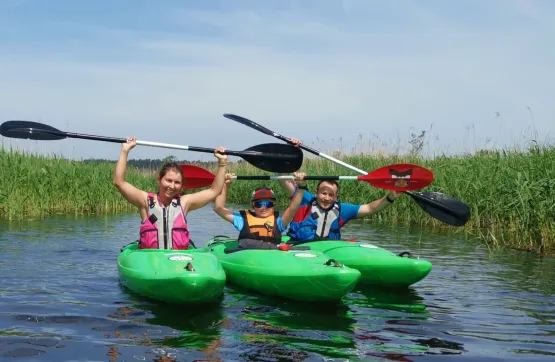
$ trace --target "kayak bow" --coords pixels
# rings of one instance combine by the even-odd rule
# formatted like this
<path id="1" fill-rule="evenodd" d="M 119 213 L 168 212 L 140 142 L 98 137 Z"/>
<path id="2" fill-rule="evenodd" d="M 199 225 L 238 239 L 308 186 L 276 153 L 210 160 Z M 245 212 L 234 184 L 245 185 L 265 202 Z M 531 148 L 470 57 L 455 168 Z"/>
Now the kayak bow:
<path id="1" fill-rule="evenodd" d="M 311 250 L 301 247 L 293 247 L 288 250 L 271 250 L 241 249 L 237 247 L 237 241 L 227 236 L 218 236 L 207 242 L 204 250 L 213 253 L 221 263 L 226 273 L 228 281 L 241 287 L 271 296 L 276 296 L 300 301 L 323 302 L 339 300 L 353 289 L 359 280 L 361 273 L 357 270 L 344 266 L 321 252 Z"/>
<path id="2" fill-rule="evenodd" d="M 139 295 L 160 301 L 178 304 L 191 304 L 217 301 L 222 295 L 226 280 L 226 275 L 221 265 L 213 254 L 204 252 L 198 249 L 180 250 L 138 249 L 136 242 L 124 247 L 117 260 L 121 283 L 128 288 Z"/>

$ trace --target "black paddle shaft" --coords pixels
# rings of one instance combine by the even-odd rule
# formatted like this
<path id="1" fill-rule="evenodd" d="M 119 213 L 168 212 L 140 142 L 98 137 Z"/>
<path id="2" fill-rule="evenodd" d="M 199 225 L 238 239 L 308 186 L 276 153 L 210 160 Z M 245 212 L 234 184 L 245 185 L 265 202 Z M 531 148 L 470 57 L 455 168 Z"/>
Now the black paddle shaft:
<path id="1" fill-rule="evenodd" d="M 0 132 L 3 136 L 14 138 L 40 140 L 61 140 L 67 138 L 72 138 L 92 140 L 116 143 L 126 143 L 126 138 L 111 137 L 85 134 L 60 131 L 50 126 L 35 122 L 23 121 L 9 121 L 2 124 Z M 259 157 L 281 159 L 294 159 L 300 156 L 293 148 L 285 148 L 280 144 L 271 144 L 278 146 L 272 148 L 282 152 L 276 153 L 267 153 L 261 152 L 260 147 L 255 146 L 243 151 L 227 151 L 222 154 L 236 156 Z M 215 149 L 193 146 L 186 146 L 188 150 L 198 152 L 213 153 Z"/>
<path id="2" fill-rule="evenodd" d="M 256 167 L 269 172 L 287 173 L 296 171 L 301 167 L 303 160 L 303 153 L 299 148 L 289 144 L 273 143 L 253 146 L 243 151 L 227 151 L 223 154 L 242 157 L 246 161 Z M 84 139 L 116 143 L 126 143 L 126 138 L 120 138 L 74 133 L 61 131 L 51 126 L 36 122 L 18 120 L 6 121 L 0 125 L 0 134 L 6 137 L 37 140 L 61 140 L 67 138 L 73 138 Z M 202 147 L 175 145 L 142 141 L 137 141 L 137 145 L 142 145 L 155 147 L 170 148 L 209 153 L 213 153 L 214 149 Z"/>
<path id="3" fill-rule="evenodd" d="M 272 176 L 263 175 L 261 176 L 252 176 L 246 175 L 244 176 L 236 176 L 237 181 L 238 180 L 269 180 L 276 179 Z M 341 180 L 341 176 L 306 176 L 302 179 L 307 180 L 319 180 L 326 181 L 337 180 Z"/>
<path id="4" fill-rule="evenodd" d="M 288 143 L 293 144 L 288 138 L 282 135 L 270 130 L 267 128 L 253 121 L 243 117 L 234 114 L 230 114 L 226 113 L 224 117 L 228 118 L 252 128 L 261 132 L 279 139 Z M 316 155 L 320 155 L 320 152 L 312 148 L 302 144 L 299 147 L 311 153 Z"/>

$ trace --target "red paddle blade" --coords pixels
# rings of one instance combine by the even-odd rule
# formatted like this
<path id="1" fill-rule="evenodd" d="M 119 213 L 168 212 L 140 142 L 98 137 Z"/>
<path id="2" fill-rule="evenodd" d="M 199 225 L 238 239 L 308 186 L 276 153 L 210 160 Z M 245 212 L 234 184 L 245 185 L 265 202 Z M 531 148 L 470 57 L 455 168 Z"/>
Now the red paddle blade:
<path id="1" fill-rule="evenodd" d="M 367 175 L 358 177 L 359 180 L 368 182 L 373 186 L 377 188 L 396 191 L 409 191 L 423 188 L 431 184 L 434 179 L 433 173 L 429 170 L 420 166 L 412 164 L 393 164 L 376 169 Z"/>
<path id="2" fill-rule="evenodd" d="M 180 164 L 182 165 L 179 165 L 183 172 L 183 178 L 182 189 L 193 189 L 205 187 L 211 185 L 215 177 L 215 175 L 203 168 L 193 165 Z"/>

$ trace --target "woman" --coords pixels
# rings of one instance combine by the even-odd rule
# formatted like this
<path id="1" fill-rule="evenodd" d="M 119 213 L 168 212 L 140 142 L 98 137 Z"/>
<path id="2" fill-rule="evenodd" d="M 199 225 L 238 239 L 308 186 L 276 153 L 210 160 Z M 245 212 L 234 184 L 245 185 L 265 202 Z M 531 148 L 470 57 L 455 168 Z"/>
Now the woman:
<path id="1" fill-rule="evenodd" d="M 113 182 L 114 185 L 127 201 L 137 207 L 141 219 L 139 249 L 172 249 L 179 250 L 188 249 L 190 242 L 190 238 L 186 219 L 186 215 L 191 211 L 201 208 L 216 198 L 222 191 L 225 180 L 227 161 L 227 155 L 222 154 L 227 148 L 219 147 L 215 149 L 214 154 L 219 161 L 218 170 L 210 189 L 205 190 L 181 196 L 180 192 L 184 176 L 182 171 L 178 164 L 171 162 L 162 166 L 157 179 L 159 189 L 157 194 L 138 189 L 125 180 L 127 160 L 129 151 L 136 146 L 136 137 L 126 138 L 127 142 L 123 143 L 119 159 L 115 167 Z"/>

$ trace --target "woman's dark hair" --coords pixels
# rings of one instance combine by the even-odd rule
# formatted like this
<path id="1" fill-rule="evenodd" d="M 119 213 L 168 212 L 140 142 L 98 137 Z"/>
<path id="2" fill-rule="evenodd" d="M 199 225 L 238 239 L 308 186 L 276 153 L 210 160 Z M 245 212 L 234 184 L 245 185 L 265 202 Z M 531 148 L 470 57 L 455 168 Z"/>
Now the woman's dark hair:
<path id="1" fill-rule="evenodd" d="M 172 170 L 180 174 L 182 178 L 182 180 L 184 179 L 184 175 L 182 170 L 180 166 L 177 163 L 173 162 L 168 162 L 162 166 L 159 172 L 159 179 L 163 178 L 166 174 L 168 171 Z"/>

